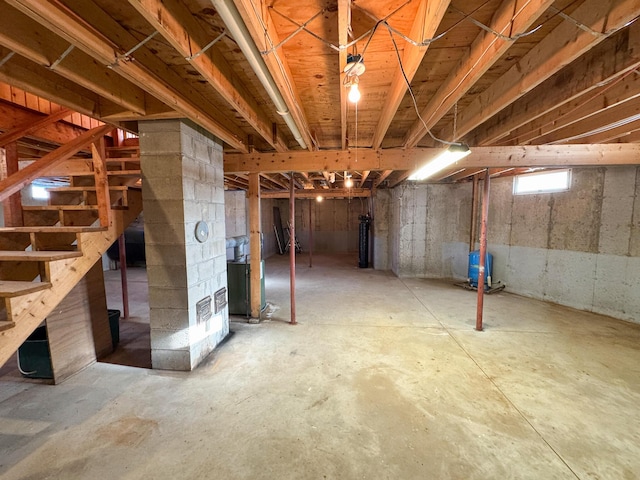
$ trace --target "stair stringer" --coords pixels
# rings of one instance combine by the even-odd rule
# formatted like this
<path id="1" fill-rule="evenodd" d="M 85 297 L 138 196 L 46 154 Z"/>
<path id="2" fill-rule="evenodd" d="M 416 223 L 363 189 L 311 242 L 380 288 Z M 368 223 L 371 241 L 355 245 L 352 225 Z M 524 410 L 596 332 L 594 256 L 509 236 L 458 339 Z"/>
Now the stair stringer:
<path id="1" fill-rule="evenodd" d="M 112 224 L 107 230 L 99 232 L 82 232 L 79 244 L 83 253 L 81 257 L 51 262 L 49 268 L 51 288 L 29 294 L 7 299 L 7 319 L 15 323 L 14 327 L 0 332 L 0 368 L 11 357 L 28 337 L 56 307 L 102 256 L 113 242 L 123 233 L 127 226 L 135 220 L 142 211 L 142 198 L 141 191 L 137 189 L 129 189 L 129 204 L 127 210 L 112 210 Z"/>

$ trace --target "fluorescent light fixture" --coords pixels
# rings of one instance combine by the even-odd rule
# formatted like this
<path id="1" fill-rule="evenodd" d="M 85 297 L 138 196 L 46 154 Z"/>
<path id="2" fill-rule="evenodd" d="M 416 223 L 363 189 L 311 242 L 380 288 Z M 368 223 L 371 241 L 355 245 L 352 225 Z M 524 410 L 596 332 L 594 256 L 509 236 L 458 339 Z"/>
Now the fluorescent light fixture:
<path id="1" fill-rule="evenodd" d="M 467 145 L 463 144 L 454 144 L 444 151 L 411 175 L 408 180 L 418 181 L 426 179 L 430 177 L 461 159 L 469 155 L 471 151 Z"/>

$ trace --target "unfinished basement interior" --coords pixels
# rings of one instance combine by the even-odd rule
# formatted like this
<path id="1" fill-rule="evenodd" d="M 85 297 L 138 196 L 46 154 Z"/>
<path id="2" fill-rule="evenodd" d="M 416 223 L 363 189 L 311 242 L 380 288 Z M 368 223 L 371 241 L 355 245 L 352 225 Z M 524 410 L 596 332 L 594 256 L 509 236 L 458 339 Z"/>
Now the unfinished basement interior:
<path id="1" fill-rule="evenodd" d="M 0 476 L 3 480 L 50 479 L 640 479 L 640 28 L 638 0 L 41 0 L 0 0 Z"/>

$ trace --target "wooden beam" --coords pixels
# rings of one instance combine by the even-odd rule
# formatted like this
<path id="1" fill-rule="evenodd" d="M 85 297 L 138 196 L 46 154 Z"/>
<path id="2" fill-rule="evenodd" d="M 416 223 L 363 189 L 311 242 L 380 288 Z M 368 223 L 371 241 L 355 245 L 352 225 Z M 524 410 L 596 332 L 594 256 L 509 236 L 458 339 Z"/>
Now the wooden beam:
<path id="1" fill-rule="evenodd" d="M 333 189 L 316 189 L 312 190 L 308 189 L 300 189 L 295 191 L 296 198 L 309 199 L 313 199 L 321 196 L 324 198 L 340 198 L 371 197 L 371 189 L 366 189 L 352 188 L 348 189 L 342 188 L 335 188 Z M 290 190 L 281 190 L 277 191 L 261 192 L 261 198 L 273 198 L 277 199 L 282 198 L 289 198 L 290 194 Z"/>
<path id="2" fill-rule="evenodd" d="M 101 111 L 106 110 L 112 111 L 118 106 L 108 101 L 103 99 L 93 92 L 81 87 L 57 74 L 22 57 L 15 55 L 0 68 L 0 81 L 21 89 L 45 99 L 70 108 L 76 112 L 95 117 L 99 117 Z M 4 47 L 0 47 L 0 58 L 4 58 L 10 51 Z"/>
<path id="3" fill-rule="evenodd" d="M 356 165 L 353 151 L 328 151 L 250 154 L 225 154 L 224 159 L 225 175 L 236 173 L 266 173 L 296 171 L 338 171 L 364 169 L 376 171 L 385 170 L 413 170 L 420 167 L 440 153 L 442 149 L 413 148 L 407 149 L 364 150 L 358 153 L 358 161 Z M 474 147 L 471 154 L 450 167 L 454 171 L 464 168 L 477 167 L 515 167 L 542 166 L 546 167 L 622 165 L 634 165 L 640 163 L 640 145 L 628 144 L 604 145 L 574 145 L 495 147 Z"/>
<path id="4" fill-rule="evenodd" d="M 37 178 L 44 175 L 48 169 L 52 168 L 68 159 L 83 148 L 96 141 L 110 131 L 114 129 L 112 125 L 104 125 L 88 131 L 78 137 L 74 140 L 62 146 L 44 157 L 5 179 L 0 182 L 0 201 L 4 201 L 8 197 L 17 192 Z"/>
<path id="5" fill-rule="evenodd" d="M 354 148 L 346 151 L 338 150 L 309 152 L 303 151 L 293 151 L 286 153 L 225 154 L 224 159 L 225 174 L 234 173 L 260 172 L 264 173 L 298 171 L 321 171 L 328 183 L 329 172 L 352 170 L 391 170 L 416 168 L 440 153 L 442 149 L 406 149 L 372 150 L 366 149 L 358 150 L 357 161 Z"/>
<path id="6" fill-rule="evenodd" d="M 386 170 L 382 172 L 381 172 L 378 177 L 374 182 L 373 187 L 374 189 L 379 187 L 386 178 L 392 173 L 393 173 L 393 170 Z"/>
<path id="7" fill-rule="evenodd" d="M 243 135 L 222 124 L 218 119 L 225 117 L 203 97 L 185 85 L 183 79 L 144 46 L 135 51 L 135 61 L 117 57 L 140 42 L 108 15 L 91 2 L 84 3 L 81 7 L 93 10 L 88 13 L 96 17 L 95 22 L 100 22 L 102 31 L 110 29 L 117 42 L 101 34 L 86 21 L 58 0 L 43 2 L 39 0 L 5 0 L 9 3 L 39 23 L 90 55 L 103 65 L 111 67 L 111 69 L 183 114 L 238 150 L 246 152 L 247 148 L 242 139 Z"/>
<path id="8" fill-rule="evenodd" d="M 176 0 L 129 0 L 130 4 L 186 59 L 213 87 L 231 107 L 235 110 L 278 152 L 288 151 L 287 143 L 277 135 L 274 138 L 271 121 L 260 108 L 254 98 L 243 85 L 216 46 L 213 46 L 207 51 L 197 56 L 211 39 L 207 39 L 204 31 L 195 18 L 183 3 Z"/>
<path id="9" fill-rule="evenodd" d="M 281 188 L 288 188 L 285 182 L 282 181 L 269 174 L 261 174 L 260 173 L 261 177 L 265 178 L 274 184 L 279 186 Z"/>
<path id="10" fill-rule="evenodd" d="M 462 137 L 537 86 L 606 38 L 604 35 L 596 35 L 580 28 L 572 22 L 564 21 L 543 39 L 503 75 L 488 88 L 474 98 L 471 104 L 458 115 L 457 128 L 457 136 Z M 635 0 L 587 0 L 570 14 L 573 19 L 592 30 L 606 34 L 624 26 L 640 14 L 640 3 Z M 451 123 L 438 133 L 441 138 L 449 139 L 453 137 L 453 124 Z"/>
<path id="11" fill-rule="evenodd" d="M 413 170 L 409 170 L 407 171 L 403 171 L 394 179 L 388 182 L 388 188 L 393 188 L 401 183 L 407 179 L 413 172 Z"/>
<path id="12" fill-rule="evenodd" d="M 347 150 L 347 125 L 348 119 L 347 114 L 348 110 L 347 93 L 346 88 L 344 85 L 346 75 L 344 69 L 347 63 L 347 58 L 348 54 L 347 49 L 343 48 L 339 52 L 339 76 L 341 123 L 341 146 L 342 150 Z M 351 0 L 338 0 L 338 33 L 339 45 L 346 45 L 348 42 L 348 29 L 352 26 L 350 25 L 351 11 Z"/>
<path id="13" fill-rule="evenodd" d="M 300 131 L 301 135 L 309 150 L 314 150 L 314 143 L 310 135 L 309 123 L 303 110 L 301 101 L 286 58 L 276 50 L 262 57 Z M 266 7 L 262 8 L 260 12 L 256 12 L 254 0 L 234 0 L 235 5 L 240 13 L 259 51 L 267 51 L 280 42 L 275 26 L 270 14 Z M 261 14 L 261 18 L 256 17 Z"/>
<path id="14" fill-rule="evenodd" d="M 375 150 L 380 147 L 387 131 L 403 99 L 407 90 L 405 75 L 408 81 L 412 81 L 430 45 L 418 46 L 407 43 L 404 47 L 402 58 L 403 69 L 397 67 L 373 136 L 372 146 Z M 419 42 L 434 37 L 437 29 L 449 6 L 451 0 L 421 0 L 409 35 L 410 38 Z M 549 4 L 553 0 L 546 0 Z"/>
<path id="15" fill-rule="evenodd" d="M 68 42 L 52 33 L 42 29 L 39 24 L 14 8 L 5 6 L 0 17 L 0 44 L 37 64 L 48 68 L 54 66 L 54 71 L 66 79 L 70 80 L 126 109 L 141 115 L 145 115 L 145 92 L 106 67 L 98 63 L 88 55 L 80 50 L 74 48 L 61 60 L 63 54 L 69 46 Z"/>
<path id="16" fill-rule="evenodd" d="M 4 221 L 4 226 L 9 227 L 19 227 L 23 225 L 22 207 L 21 196 L 19 191 L 8 197 L 3 203 Z M 14 142 L 3 145 L 5 147 L 1 153 L 3 158 L 0 179 L 3 180 L 15 174 L 19 171 L 18 145 Z"/>
<path id="17" fill-rule="evenodd" d="M 95 142 L 91 144 L 94 173 L 96 197 L 98 208 L 98 214 L 101 227 L 109 227 L 111 224 L 111 206 L 108 175 L 107 172 L 105 144 L 104 137 L 101 137 Z"/>
<path id="18" fill-rule="evenodd" d="M 621 76 L 608 84 L 585 93 L 568 102 L 557 109 L 547 113 L 520 127 L 499 141 L 498 145 L 516 145 L 532 143 L 538 138 L 547 135 L 590 116 L 604 109 L 611 108 L 623 103 L 640 97 L 640 76 L 633 73 Z"/>
<path id="19" fill-rule="evenodd" d="M 514 43 L 501 38 L 482 29 L 469 48 L 430 100 L 426 107 L 422 110 L 421 115 L 430 130 Z M 527 31 L 536 19 L 552 4 L 554 0 L 528 0 L 524 3 L 517 0 L 504 0 L 495 12 L 489 25 L 491 29 L 504 35 L 511 36 Z M 404 145 L 409 148 L 415 146 L 427 132 L 423 123 L 418 119 L 411 127 L 405 136 Z"/>
<path id="20" fill-rule="evenodd" d="M 229 186 L 236 189 L 247 190 L 248 188 L 248 183 L 241 179 L 239 180 L 236 178 L 231 178 L 225 177 L 224 182 Z"/>
<path id="21" fill-rule="evenodd" d="M 633 120 L 618 126 L 614 125 L 607 125 L 593 131 L 584 133 L 577 138 L 568 140 L 565 142 L 570 144 L 581 143 L 607 143 L 626 136 L 639 130 L 640 128 L 640 120 L 635 119 Z M 640 163 L 639 159 L 636 163 Z"/>
<path id="22" fill-rule="evenodd" d="M 529 123 L 545 114 L 552 112 L 581 96 L 613 81 L 618 77 L 634 71 L 640 66 L 640 22 L 636 22 L 617 33 L 592 49 L 577 62 L 573 63 L 551 77 L 529 93 L 506 108 L 484 125 L 477 129 L 469 140 L 470 145 L 487 145 L 494 144 L 499 140 L 518 128 Z"/>
<path id="23" fill-rule="evenodd" d="M 471 155 L 458 162 L 458 167 L 470 168 L 483 167 L 501 168 L 518 167 L 563 167 L 619 165 L 640 165 L 640 144 L 607 144 L 595 145 L 577 144 L 575 145 L 552 145 L 505 147 L 478 147 L 473 149 Z"/>
<path id="24" fill-rule="evenodd" d="M 249 189 L 247 193 L 249 205 L 249 222 L 250 244 L 250 308 L 251 318 L 257 322 L 260 318 L 261 308 L 261 277 L 262 273 L 261 258 L 261 251 L 260 247 L 261 243 L 261 195 L 259 178 L 259 174 L 252 172 L 249 176 Z"/>
<path id="25" fill-rule="evenodd" d="M 13 104 L 0 101 L 0 130 L 6 132 L 16 129 L 23 129 L 23 125 L 29 125 L 39 121 L 44 117 L 40 114 L 17 107 Z M 59 145 L 71 141 L 83 132 L 84 130 L 66 123 L 57 122 L 43 126 L 36 131 L 29 134 L 29 138 L 33 138 L 41 142 L 45 142 L 54 143 Z"/>
<path id="26" fill-rule="evenodd" d="M 359 187 L 362 188 L 370 173 L 370 170 L 366 170 L 362 172 L 362 174 L 361 178 L 359 182 Z"/>
<path id="27" fill-rule="evenodd" d="M 534 144 L 541 144 L 562 143 L 565 141 L 573 141 L 589 136 L 591 132 L 596 132 L 608 125 L 612 125 L 623 122 L 629 123 L 629 119 L 636 118 L 640 115 L 640 100 L 635 99 L 602 110 L 579 121 L 570 124 L 553 132 L 535 139 Z M 589 142 L 581 141 L 577 143 L 591 143 Z"/>
<path id="28" fill-rule="evenodd" d="M 0 135 L 0 147 L 2 147 L 21 138 L 28 136 L 51 124 L 56 122 L 70 115 L 71 111 L 68 109 L 62 108 L 56 112 L 41 118 L 35 122 L 31 121 L 21 124 L 14 128 L 1 134 Z"/>
<path id="29" fill-rule="evenodd" d="M 467 168 L 460 172 L 447 177 L 449 182 L 457 182 L 472 176 L 476 176 L 484 171 L 484 168 L 479 168 Z"/>
<path id="30" fill-rule="evenodd" d="M 295 176 L 288 173 L 280 173 L 281 176 L 287 180 L 289 184 L 290 184 L 292 177 L 293 179 L 295 188 L 301 189 L 305 187 L 296 179 L 295 180 Z"/>

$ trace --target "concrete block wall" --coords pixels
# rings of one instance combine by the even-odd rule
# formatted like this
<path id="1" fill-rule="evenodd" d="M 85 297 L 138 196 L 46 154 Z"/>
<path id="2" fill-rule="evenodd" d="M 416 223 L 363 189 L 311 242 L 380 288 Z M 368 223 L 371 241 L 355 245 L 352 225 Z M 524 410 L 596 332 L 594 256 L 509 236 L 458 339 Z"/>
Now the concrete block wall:
<path id="1" fill-rule="evenodd" d="M 388 243 L 390 256 L 388 263 L 395 274 L 399 276 L 416 277 L 441 277 L 466 278 L 467 270 L 468 243 L 471 213 L 471 186 L 467 184 L 451 185 L 417 185 L 408 183 L 394 189 L 391 195 L 389 207 L 390 226 Z"/>
<path id="2" fill-rule="evenodd" d="M 573 168 L 571 189 L 566 192 L 532 195 L 512 195 L 512 179 L 500 179 L 492 182 L 488 237 L 489 249 L 494 256 L 494 278 L 506 283 L 508 291 L 640 323 L 640 210 L 640 169 L 635 167 Z"/>
<path id="3" fill-rule="evenodd" d="M 371 225 L 370 240 L 371 247 L 373 268 L 379 270 L 387 270 L 391 269 L 390 255 L 391 241 L 391 210 L 390 212 L 392 196 L 390 190 L 378 190 L 375 196 L 372 200 L 373 206 L 373 220 Z"/>
<path id="4" fill-rule="evenodd" d="M 233 237 L 248 234 L 248 217 L 246 193 L 244 190 L 228 190 L 224 192 L 225 216 L 225 225 L 227 237 Z"/>
<path id="5" fill-rule="evenodd" d="M 491 182 L 488 247 L 494 258 L 493 279 L 505 282 L 508 291 L 573 307 L 640 323 L 640 190 L 640 167 L 608 167 L 604 168 L 577 168 L 572 170 L 572 183 L 570 191 L 545 194 L 513 195 L 513 178 L 495 179 Z M 398 276 L 466 278 L 468 262 L 468 241 L 471 205 L 471 184 L 418 186 L 407 184 L 393 190 L 390 208 L 389 265 Z"/>
<path id="6" fill-rule="evenodd" d="M 263 258 L 267 258 L 277 253 L 278 251 L 275 234 L 273 227 L 274 222 L 273 217 L 273 206 L 279 206 L 282 212 L 282 204 L 286 205 L 286 201 L 274 199 L 261 199 L 261 230 L 263 234 Z M 284 217 L 282 221 L 286 221 Z"/>
<path id="7" fill-rule="evenodd" d="M 309 210 L 312 210 L 314 224 L 313 229 L 313 251 L 320 253 L 358 253 L 358 247 L 359 215 L 365 214 L 370 211 L 369 198 L 354 198 L 350 199 L 324 199 L 321 203 L 313 199 L 296 199 L 296 236 L 304 252 L 309 250 L 310 224 Z M 283 226 L 287 225 L 289 214 L 289 207 L 288 200 L 278 200 Z"/>
<path id="8" fill-rule="evenodd" d="M 226 287 L 225 220 L 222 150 L 221 143 L 205 131 L 191 122 L 178 120 L 160 120 L 139 122 L 145 220 L 145 236 L 149 290 L 152 360 L 153 368 L 175 370 L 191 370 L 200 363 L 229 332 L 228 311 L 226 307 L 216 315 L 214 308 L 214 293 Z M 210 296 L 212 316 L 208 319 L 197 319 L 196 303 Z M 205 221 L 209 228 L 209 238 L 201 244 L 195 237 L 195 228 L 198 221 Z"/>

